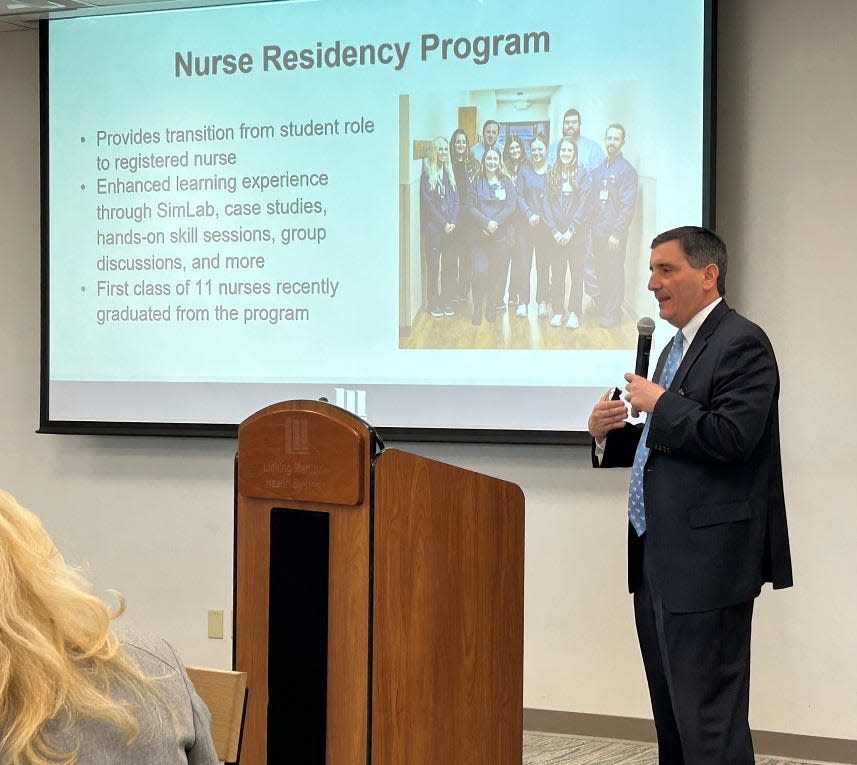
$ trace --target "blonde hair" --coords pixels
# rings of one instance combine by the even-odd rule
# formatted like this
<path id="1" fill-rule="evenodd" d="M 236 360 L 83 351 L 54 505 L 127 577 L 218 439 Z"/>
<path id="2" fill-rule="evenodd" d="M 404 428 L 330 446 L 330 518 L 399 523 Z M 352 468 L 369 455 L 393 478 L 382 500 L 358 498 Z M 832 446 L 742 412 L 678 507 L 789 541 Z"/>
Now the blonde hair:
<path id="1" fill-rule="evenodd" d="M 89 717 L 107 721 L 126 733 L 129 744 L 139 735 L 139 726 L 131 705 L 112 699 L 109 694 L 111 680 L 127 684 L 142 701 L 152 694 L 145 690 L 152 682 L 121 652 L 119 642 L 109 623 L 124 610 L 124 600 L 118 595 L 119 607 L 112 611 L 90 592 L 91 586 L 79 571 L 67 565 L 37 517 L 0 489 L 0 730 L 2 734 L 0 753 L 4 765 L 70 765 L 77 761 L 75 752 L 57 752 L 46 735 L 45 724 L 57 717 L 69 728 L 78 720 Z"/>
<path id="2" fill-rule="evenodd" d="M 429 186 L 432 190 L 436 190 L 442 181 L 446 180 L 454 190 L 455 188 L 455 179 L 450 160 L 449 154 L 445 163 L 441 164 L 439 158 L 439 150 L 445 147 L 448 151 L 449 147 L 447 140 L 443 137 L 439 136 L 434 139 L 430 144 L 423 164 L 423 168 L 428 178 Z"/>

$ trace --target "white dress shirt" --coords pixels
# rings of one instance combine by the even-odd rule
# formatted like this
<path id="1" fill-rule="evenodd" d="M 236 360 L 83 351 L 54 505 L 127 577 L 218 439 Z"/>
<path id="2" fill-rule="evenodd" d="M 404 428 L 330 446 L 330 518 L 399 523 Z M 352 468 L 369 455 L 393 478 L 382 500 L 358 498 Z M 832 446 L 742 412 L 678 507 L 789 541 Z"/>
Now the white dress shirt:
<path id="1" fill-rule="evenodd" d="M 685 326 L 680 329 L 683 337 L 682 360 L 705 320 L 718 304 L 722 301 L 722 297 L 718 297 L 715 301 L 707 305 L 689 320 Z M 598 460 L 599 465 L 603 457 L 606 443 L 606 437 L 604 440 L 595 442 L 595 455 Z"/>

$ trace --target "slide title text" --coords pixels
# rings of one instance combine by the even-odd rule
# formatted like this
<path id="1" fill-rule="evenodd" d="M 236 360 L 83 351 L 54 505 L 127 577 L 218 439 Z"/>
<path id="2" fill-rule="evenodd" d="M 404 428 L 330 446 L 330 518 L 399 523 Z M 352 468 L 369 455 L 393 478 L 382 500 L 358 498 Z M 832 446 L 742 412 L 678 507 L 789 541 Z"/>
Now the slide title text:
<path id="1" fill-rule="evenodd" d="M 337 40 L 330 44 L 316 43 L 315 48 L 292 49 L 275 44 L 266 44 L 262 48 L 260 57 L 262 72 L 274 72 L 379 65 L 392 66 L 395 71 L 401 71 L 406 65 L 411 49 L 411 42 L 393 42 L 345 44 Z M 547 31 L 530 32 L 447 38 L 431 33 L 421 35 L 418 47 L 420 61 L 468 60 L 477 65 L 486 65 L 492 58 L 550 53 L 550 35 Z M 174 53 L 174 73 L 176 78 L 242 74 L 247 74 L 255 70 L 257 61 L 251 53 L 219 53 L 198 55 L 192 51 Z"/>

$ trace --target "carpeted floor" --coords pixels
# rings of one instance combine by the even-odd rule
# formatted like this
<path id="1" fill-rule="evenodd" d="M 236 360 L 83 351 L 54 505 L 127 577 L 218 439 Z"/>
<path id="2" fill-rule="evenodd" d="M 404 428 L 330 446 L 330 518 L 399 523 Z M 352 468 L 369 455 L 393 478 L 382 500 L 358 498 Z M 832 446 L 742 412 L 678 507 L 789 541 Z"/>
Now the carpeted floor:
<path id="1" fill-rule="evenodd" d="M 523 765 L 658 765 L 657 751 L 655 745 L 597 739 L 579 738 L 562 735 L 524 731 Z M 806 765 L 803 761 L 787 760 L 762 756 L 756 756 L 756 765 Z"/>
<path id="2" fill-rule="evenodd" d="M 657 765 L 657 749 L 651 745 L 631 743 L 620 743 L 606 740 L 575 738 L 563 735 L 528 732 L 524 732 L 523 765 Z"/>

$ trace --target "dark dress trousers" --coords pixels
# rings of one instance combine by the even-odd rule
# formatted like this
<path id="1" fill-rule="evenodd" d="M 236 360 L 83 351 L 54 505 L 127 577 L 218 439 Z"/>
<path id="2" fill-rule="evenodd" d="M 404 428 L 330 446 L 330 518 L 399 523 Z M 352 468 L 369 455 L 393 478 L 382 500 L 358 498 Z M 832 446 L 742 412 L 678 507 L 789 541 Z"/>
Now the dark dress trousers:
<path id="1" fill-rule="evenodd" d="M 778 423 L 779 376 L 773 351 L 765 332 L 721 301 L 704 321 L 682 361 L 668 390 L 660 397 L 652 413 L 648 437 L 650 452 L 644 472 L 645 533 L 639 539 L 629 523 L 629 590 L 634 593 L 637 628 L 655 716 L 662 765 L 752 765 L 752 748 L 746 714 L 749 696 L 749 651 L 752 604 L 765 581 L 777 588 L 792 586 L 792 575 L 783 489 Z M 643 426 L 628 426 L 609 433 L 600 465 L 592 452 L 595 467 L 631 466 Z M 653 379 L 658 379 L 670 345 L 662 352 Z"/>

